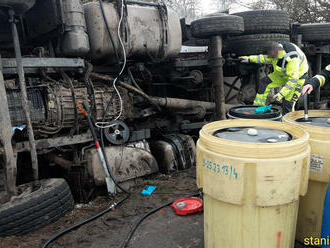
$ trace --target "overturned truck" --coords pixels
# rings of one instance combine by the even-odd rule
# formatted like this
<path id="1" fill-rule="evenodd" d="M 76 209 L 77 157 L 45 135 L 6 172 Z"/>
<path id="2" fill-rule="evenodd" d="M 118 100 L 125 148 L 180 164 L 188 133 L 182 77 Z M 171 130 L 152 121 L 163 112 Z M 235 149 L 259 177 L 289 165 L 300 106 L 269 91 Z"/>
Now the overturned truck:
<path id="1" fill-rule="evenodd" d="M 234 15 L 219 14 L 207 16 L 188 25 L 163 4 L 137 1 L 94 1 L 83 5 L 79 0 L 0 0 L 0 222 L 0 236 L 18 235 L 33 231 L 58 219 L 73 209 L 74 202 L 87 202 L 106 189 L 112 194 L 116 192 L 110 184 L 115 182 L 128 188 L 136 178 L 159 172 L 169 173 L 195 166 L 195 143 L 200 128 L 209 121 L 224 119 L 226 111 L 234 104 L 249 104 L 255 95 L 259 79 L 269 68 L 255 65 L 243 65 L 238 63 L 237 56 L 258 53 L 271 41 L 290 40 L 290 29 L 288 15 L 281 11 L 256 11 L 238 13 Z M 208 51 L 204 49 L 182 52 L 182 44 L 210 46 Z M 306 44 L 310 51 L 314 46 Z M 326 55 L 323 64 L 329 59 Z"/>
<path id="2" fill-rule="evenodd" d="M 1 98 L 0 137 L 0 201 L 0 236 L 17 235 L 32 231 L 56 220 L 73 209 L 74 202 L 88 202 L 101 190 L 105 189 L 107 171 L 116 182 L 129 184 L 135 178 L 159 172 L 168 173 L 189 168 L 195 165 L 195 140 L 201 126 L 212 118 L 215 107 L 211 81 L 203 78 L 209 69 L 205 61 L 197 67 L 192 58 L 179 56 L 182 43 L 182 31 L 179 16 L 162 4 L 133 1 L 95 2 L 82 5 L 79 0 L 0 0 L 0 94 Z M 99 142 L 103 156 L 107 159 L 108 169 L 103 167 L 95 143 L 95 137 Z"/>

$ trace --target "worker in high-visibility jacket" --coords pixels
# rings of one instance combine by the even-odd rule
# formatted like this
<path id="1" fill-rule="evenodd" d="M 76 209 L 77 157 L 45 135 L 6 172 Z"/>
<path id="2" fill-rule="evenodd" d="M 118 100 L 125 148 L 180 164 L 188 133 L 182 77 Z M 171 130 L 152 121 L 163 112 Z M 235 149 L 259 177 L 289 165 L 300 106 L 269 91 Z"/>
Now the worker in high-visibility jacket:
<path id="1" fill-rule="evenodd" d="M 272 89 L 282 87 L 282 89 L 273 98 L 282 104 L 282 110 L 283 114 L 293 111 L 296 102 L 300 96 L 303 87 L 307 78 L 307 75 L 309 68 L 308 62 L 306 57 L 302 50 L 294 44 L 289 42 L 273 42 L 267 49 L 267 55 L 258 55 L 244 56 L 240 57 L 240 62 L 245 63 L 272 64 L 273 68 L 273 72 L 264 78 L 259 83 L 258 91 L 254 101 L 254 105 L 261 106 L 265 106 L 269 95 Z"/>
<path id="2" fill-rule="evenodd" d="M 308 94 L 310 94 L 315 88 L 315 90 L 323 86 L 327 83 L 330 82 L 330 63 L 321 73 L 307 80 L 305 85 L 303 88 L 302 93 L 303 95 L 307 93 Z"/>

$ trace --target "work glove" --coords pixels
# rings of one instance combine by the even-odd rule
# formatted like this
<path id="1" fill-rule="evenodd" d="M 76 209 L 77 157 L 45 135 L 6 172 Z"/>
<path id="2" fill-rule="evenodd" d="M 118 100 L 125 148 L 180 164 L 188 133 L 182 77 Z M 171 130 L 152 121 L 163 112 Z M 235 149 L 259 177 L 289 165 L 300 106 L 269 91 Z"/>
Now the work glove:
<path id="1" fill-rule="evenodd" d="M 277 102 L 281 103 L 284 97 L 280 92 L 278 93 L 277 94 L 273 96 L 273 100 L 277 101 Z"/>
<path id="2" fill-rule="evenodd" d="M 304 86 L 301 92 L 303 96 L 304 95 L 307 93 L 307 94 L 311 94 L 311 93 L 314 89 L 312 85 L 310 84 L 308 84 Z"/>
<path id="3" fill-rule="evenodd" d="M 249 63 L 250 61 L 249 62 L 249 57 L 247 56 L 243 56 L 239 57 L 240 64 L 241 63 Z"/>

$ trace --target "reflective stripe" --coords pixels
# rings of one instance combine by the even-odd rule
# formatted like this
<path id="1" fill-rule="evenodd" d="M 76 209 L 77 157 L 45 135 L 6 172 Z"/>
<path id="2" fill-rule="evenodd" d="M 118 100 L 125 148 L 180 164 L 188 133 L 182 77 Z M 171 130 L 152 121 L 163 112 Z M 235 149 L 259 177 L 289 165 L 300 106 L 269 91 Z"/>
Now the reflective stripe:
<path id="1" fill-rule="evenodd" d="M 266 104 L 266 102 L 262 102 L 258 101 L 255 100 L 253 103 L 254 105 L 261 106 L 265 106 Z"/>
<path id="2" fill-rule="evenodd" d="M 285 69 L 287 60 L 290 56 L 297 55 L 300 60 L 300 56 L 298 52 L 297 51 L 293 51 L 288 53 L 287 53 L 283 59 L 282 66 L 282 72 L 285 72 L 286 68 Z M 299 63 L 302 64 L 302 63 L 303 62 Z"/>
<path id="3" fill-rule="evenodd" d="M 294 85 L 298 84 L 298 80 L 289 80 L 290 83 L 291 81 Z"/>
<path id="4" fill-rule="evenodd" d="M 287 53 L 283 59 L 282 66 L 282 72 L 285 72 L 285 64 L 287 61 L 287 60 L 290 56 L 297 55 L 300 60 L 299 68 L 297 68 L 299 72 L 300 68 L 300 67 L 305 61 L 306 60 L 307 60 L 305 55 L 300 49 L 300 48 L 293 44 L 296 49 L 296 51 L 294 51 Z"/>
<path id="5" fill-rule="evenodd" d="M 293 87 L 289 85 L 285 85 L 284 87 L 290 90 L 294 90 L 294 87 Z"/>
<path id="6" fill-rule="evenodd" d="M 268 59 L 267 55 L 263 55 L 263 57 L 265 61 L 266 64 L 267 62 L 267 57 Z"/>
<path id="7" fill-rule="evenodd" d="M 294 44 L 293 44 L 297 51 L 301 60 L 301 64 L 300 65 L 304 64 L 302 63 L 306 61 L 307 61 L 306 55 L 304 53 L 299 47 Z"/>
<path id="8" fill-rule="evenodd" d="M 326 78 L 323 76 L 321 75 L 317 75 L 313 77 L 315 78 L 319 81 L 320 85 L 321 88 L 325 83 L 326 81 Z"/>
<path id="9" fill-rule="evenodd" d="M 262 55 L 258 55 L 258 61 L 261 65 L 262 62 L 261 59 Z"/>
<path id="10" fill-rule="evenodd" d="M 330 65 L 328 65 L 325 69 L 325 70 L 330 71 Z"/>
<path id="11" fill-rule="evenodd" d="M 266 102 L 266 99 L 263 99 L 259 97 L 256 97 L 255 99 L 256 103 L 258 101 L 264 103 Z"/>

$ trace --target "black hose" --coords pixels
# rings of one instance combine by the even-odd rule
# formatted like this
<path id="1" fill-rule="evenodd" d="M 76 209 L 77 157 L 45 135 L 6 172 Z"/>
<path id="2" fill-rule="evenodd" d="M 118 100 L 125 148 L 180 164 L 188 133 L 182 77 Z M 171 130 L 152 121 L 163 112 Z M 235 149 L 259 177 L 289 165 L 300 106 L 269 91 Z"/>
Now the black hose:
<path id="1" fill-rule="evenodd" d="M 112 174 L 112 173 L 109 166 L 108 162 L 108 158 L 106 152 L 105 153 L 104 136 L 103 138 L 104 132 L 102 128 L 100 131 L 100 143 L 101 147 L 104 157 L 106 164 L 107 169 L 110 176 L 113 181 L 118 188 L 122 191 L 128 195 L 128 198 L 130 195 L 131 194 L 122 187 L 118 183 Z M 106 117 L 106 113 L 108 112 L 110 106 L 111 100 L 111 98 L 109 102 L 109 103 L 106 108 L 103 117 L 102 122 L 105 122 Z"/>
<path id="2" fill-rule="evenodd" d="M 97 219 L 98 218 L 111 211 L 116 207 L 117 207 L 124 203 L 129 197 L 129 195 L 126 196 L 126 197 L 116 204 L 117 203 L 112 204 L 110 207 L 95 215 L 91 217 L 72 226 L 64 230 L 57 234 L 45 243 L 42 248 L 47 248 L 51 243 L 55 241 L 62 236 L 84 225 Z"/>
<path id="3" fill-rule="evenodd" d="M 119 64 L 120 64 L 120 60 L 119 55 L 117 49 L 115 45 L 114 39 L 110 29 L 108 21 L 107 21 L 104 9 L 103 1 L 101 0 L 99 0 L 99 3 L 102 14 L 107 31 L 110 38 L 110 40 L 114 50 L 116 59 L 118 63 Z"/>
<path id="4" fill-rule="evenodd" d="M 304 97 L 304 116 L 305 114 L 304 118 L 307 122 L 309 118 L 308 117 L 308 94 L 305 94 Z"/>
<path id="5" fill-rule="evenodd" d="M 141 91 L 143 91 L 139 86 L 136 81 L 129 67 L 128 69 L 128 73 L 133 84 L 133 85 Z"/>
<path id="6" fill-rule="evenodd" d="M 107 169 L 111 178 L 117 187 L 125 193 L 127 194 L 126 197 L 116 204 L 116 203 L 112 204 L 110 207 L 95 215 L 87 219 L 68 228 L 60 232 L 53 237 L 44 244 L 43 248 L 47 248 L 50 244 L 62 236 L 70 232 L 75 230 L 80 227 L 93 221 L 97 219 L 107 213 L 111 211 L 116 207 L 119 206 L 125 202 L 130 197 L 130 193 L 120 186 L 112 174 L 109 166 L 107 157 L 105 151 L 103 139 L 103 134 L 101 130 L 101 148 L 104 156 Z M 93 122 L 92 121 L 89 117 L 89 121 Z M 91 128 L 92 128 L 94 124 L 92 123 Z M 95 129 L 90 131 L 95 132 Z M 104 115 L 103 119 L 103 121 L 105 117 Z"/>
<path id="7" fill-rule="evenodd" d="M 121 248 L 126 248 L 129 242 L 133 236 L 137 229 L 144 220 L 153 214 L 164 208 L 169 206 L 173 204 L 175 202 L 173 201 L 172 201 L 152 210 L 140 218 L 135 224 L 132 228 L 128 235 L 126 239 L 122 244 L 120 247 Z M 195 194 L 187 197 L 193 197 L 200 196 L 200 193 L 199 193 L 197 194 Z"/>

